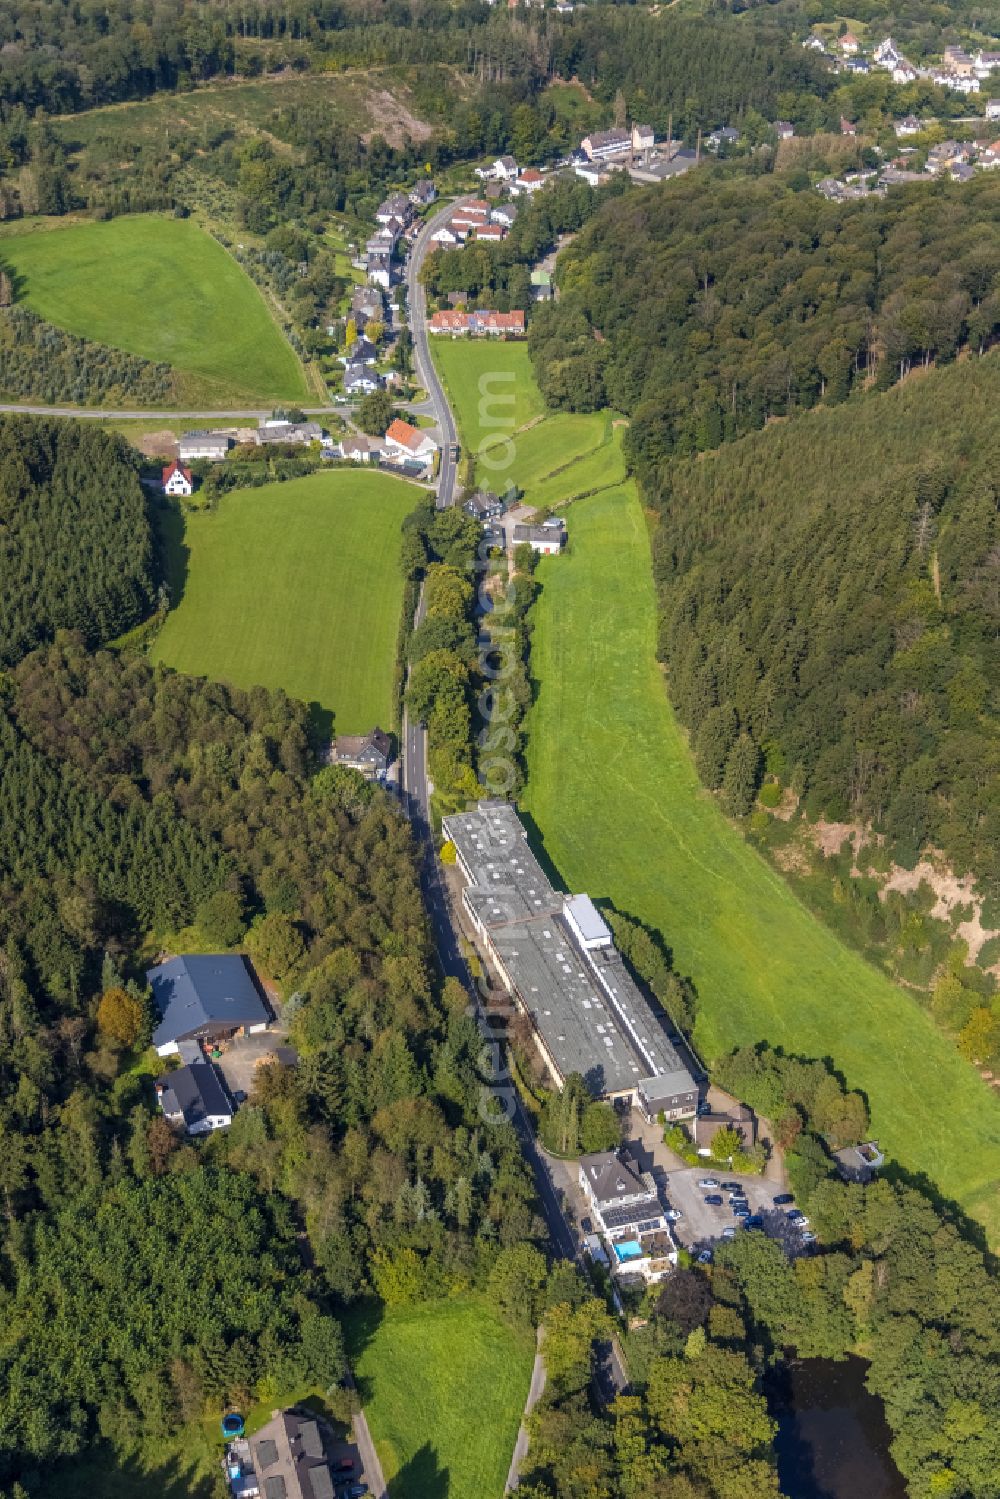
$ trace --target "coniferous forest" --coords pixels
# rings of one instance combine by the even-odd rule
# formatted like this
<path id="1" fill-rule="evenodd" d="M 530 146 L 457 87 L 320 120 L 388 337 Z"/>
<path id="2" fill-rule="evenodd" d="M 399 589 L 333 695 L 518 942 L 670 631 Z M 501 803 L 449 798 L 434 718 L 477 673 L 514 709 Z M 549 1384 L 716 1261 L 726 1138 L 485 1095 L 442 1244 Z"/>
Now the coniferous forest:
<path id="1" fill-rule="evenodd" d="M 8 665 L 59 629 L 75 629 L 89 645 L 121 635 L 150 613 L 155 596 L 152 537 L 134 455 L 122 438 L 91 426 L 7 415 L 0 417 L 0 665 Z"/>

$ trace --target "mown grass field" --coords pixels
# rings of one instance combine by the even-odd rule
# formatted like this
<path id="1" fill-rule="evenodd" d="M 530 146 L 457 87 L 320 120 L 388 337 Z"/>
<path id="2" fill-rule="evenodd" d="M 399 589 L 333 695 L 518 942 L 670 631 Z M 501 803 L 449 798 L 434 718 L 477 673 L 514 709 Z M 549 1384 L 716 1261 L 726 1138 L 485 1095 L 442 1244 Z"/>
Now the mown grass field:
<path id="1" fill-rule="evenodd" d="M 383 1310 L 380 1319 L 371 1307 L 361 1308 L 345 1321 L 348 1350 L 370 1428 L 394 1499 L 501 1499 L 531 1374 L 535 1340 L 529 1332 L 514 1333 L 485 1301 L 472 1297 Z"/>
<path id="2" fill-rule="evenodd" d="M 778 874 L 749 847 L 699 784 L 685 740 L 671 710 L 655 655 L 656 609 L 646 522 L 633 486 L 627 484 L 573 504 L 569 521 L 570 551 L 560 558 L 543 560 L 531 659 L 539 696 L 530 714 L 529 782 L 524 804 L 542 833 L 545 851 L 570 889 L 586 891 L 653 925 L 674 951 L 676 968 L 693 978 L 700 997 L 696 1041 L 706 1059 L 744 1042 L 763 1041 L 812 1057 L 826 1057 L 869 1099 L 875 1133 L 895 1161 L 926 1176 L 986 1227 L 994 1248 L 1000 1247 L 1000 1102 L 913 999 L 844 945 L 800 903 Z"/>
<path id="3" fill-rule="evenodd" d="M 620 433 L 614 429 L 612 413 L 546 413 L 533 373 L 525 342 L 496 343 L 435 338 L 430 346 L 454 411 L 464 452 L 477 455 L 477 481 L 499 492 L 510 482 L 522 490 L 528 504 L 551 506 L 624 479 Z"/>
<path id="4" fill-rule="evenodd" d="M 185 380 L 185 398 L 217 405 L 261 401 L 306 399 L 309 393 L 301 364 L 273 318 L 260 292 L 226 251 L 192 221 L 148 216 L 125 216 L 106 222 L 80 222 L 2 236 L 0 256 L 16 277 L 18 297 L 43 318 L 78 335 L 171 365 Z"/>
<path id="5" fill-rule="evenodd" d="M 174 508 L 161 513 L 171 576 L 171 598 L 177 600 L 152 648 L 152 657 L 180 670 L 248 688 L 257 685 L 283 689 L 290 695 L 315 705 L 324 724 L 333 713 L 336 733 L 364 733 L 375 725 L 392 728 L 395 653 L 403 586 L 399 562 L 401 522 L 418 499 L 414 487 L 389 476 L 350 469 L 233 493 L 221 499 L 216 511 L 181 516 Z"/>

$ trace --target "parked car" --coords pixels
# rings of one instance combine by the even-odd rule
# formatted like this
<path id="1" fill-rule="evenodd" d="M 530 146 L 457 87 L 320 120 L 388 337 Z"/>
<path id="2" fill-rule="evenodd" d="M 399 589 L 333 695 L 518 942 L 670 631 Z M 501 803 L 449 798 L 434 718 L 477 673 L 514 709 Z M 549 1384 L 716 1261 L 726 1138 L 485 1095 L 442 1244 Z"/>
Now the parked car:
<path id="1" fill-rule="evenodd" d="M 715 1194 L 712 1194 L 705 1196 L 704 1201 L 706 1205 L 715 1206 L 723 1206 L 723 1199 L 721 1195 Z"/>
<path id="2" fill-rule="evenodd" d="M 363 1499 L 363 1496 L 367 1495 L 369 1491 L 367 1483 L 352 1484 L 348 1491 L 349 1499 Z"/>
<path id="3" fill-rule="evenodd" d="M 740 1207 L 735 1207 L 733 1210 L 734 1217 L 741 1221 L 746 1221 L 752 1216 L 748 1207 L 744 1206 Z"/>
<path id="4" fill-rule="evenodd" d="M 713 1256 L 711 1249 L 703 1249 L 697 1256 L 697 1262 L 701 1264 L 709 1264 L 712 1262 Z"/>
<path id="5" fill-rule="evenodd" d="M 788 1213 L 788 1220 L 801 1229 L 809 1225 L 809 1220 L 805 1214 L 796 1209 Z"/>
<path id="6" fill-rule="evenodd" d="M 740 1195 L 745 1195 L 745 1191 L 740 1182 L 736 1181 L 726 1181 L 721 1183 L 722 1190 L 734 1192 Z"/>
<path id="7" fill-rule="evenodd" d="M 785 1206 L 794 1202 L 794 1196 L 790 1193 L 782 1193 L 773 1197 L 773 1206 L 778 1207 Z"/>
<path id="8" fill-rule="evenodd" d="M 730 1205 L 747 1202 L 747 1198 L 745 1193 L 740 1191 L 730 1195 L 729 1200 Z"/>
<path id="9" fill-rule="evenodd" d="M 732 1226 L 728 1226 L 723 1229 L 720 1236 L 722 1240 L 730 1241 L 734 1239 L 736 1235 L 736 1228 Z"/>
<path id="10" fill-rule="evenodd" d="M 802 1232 L 801 1238 L 803 1243 L 810 1243 L 815 1242 L 817 1237 L 816 1234 L 810 1231 Z"/>
<path id="11" fill-rule="evenodd" d="M 671 1208 L 664 1212 L 664 1216 L 667 1221 L 674 1222 L 682 1220 L 684 1215 L 679 1209 Z"/>
<path id="12" fill-rule="evenodd" d="M 711 1106 L 707 1100 L 703 1100 L 698 1104 L 697 1113 L 699 1117 L 707 1115 L 711 1113 Z"/>
<path id="13" fill-rule="evenodd" d="M 699 1180 L 697 1184 L 701 1189 L 717 1189 L 721 1186 L 718 1180 L 712 1177 L 708 1177 Z"/>
<path id="14" fill-rule="evenodd" d="M 758 1229 L 763 1227 L 763 1217 L 759 1214 L 751 1214 L 749 1217 L 742 1220 L 742 1226 L 749 1229 Z"/>

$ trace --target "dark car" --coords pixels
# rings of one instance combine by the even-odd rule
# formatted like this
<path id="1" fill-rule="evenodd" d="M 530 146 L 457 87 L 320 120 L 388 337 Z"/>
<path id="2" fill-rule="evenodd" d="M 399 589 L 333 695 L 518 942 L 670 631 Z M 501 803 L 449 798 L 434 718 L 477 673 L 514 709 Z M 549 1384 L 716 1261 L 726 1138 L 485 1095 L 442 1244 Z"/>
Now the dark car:
<path id="1" fill-rule="evenodd" d="M 363 1496 L 367 1495 L 369 1491 L 367 1483 L 358 1483 L 351 1486 L 348 1492 L 351 1499 L 363 1499 Z"/>
<path id="2" fill-rule="evenodd" d="M 789 1193 L 782 1193 L 773 1197 L 773 1206 L 779 1207 L 791 1204 L 794 1200 L 793 1194 Z"/>
<path id="3" fill-rule="evenodd" d="M 745 1205 L 738 1205 L 733 1207 L 733 1214 L 737 1219 L 744 1220 L 748 1219 L 752 1216 L 750 1212 L 749 1207 Z"/>
<path id="4" fill-rule="evenodd" d="M 734 1192 L 740 1195 L 746 1195 L 740 1182 L 736 1181 L 724 1181 L 720 1184 L 724 1191 Z"/>
<path id="5" fill-rule="evenodd" d="M 717 1206 L 723 1206 L 723 1199 L 721 1195 L 716 1194 L 713 1194 L 705 1196 L 704 1201 L 706 1205 Z"/>
<path id="6" fill-rule="evenodd" d="M 758 1214 L 751 1214 L 750 1216 L 743 1219 L 743 1226 L 748 1229 L 758 1229 L 763 1227 L 763 1217 Z"/>
<path id="7" fill-rule="evenodd" d="M 744 1191 L 738 1191 L 730 1194 L 729 1200 L 730 1204 L 741 1203 L 747 1202 L 747 1197 Z"/>

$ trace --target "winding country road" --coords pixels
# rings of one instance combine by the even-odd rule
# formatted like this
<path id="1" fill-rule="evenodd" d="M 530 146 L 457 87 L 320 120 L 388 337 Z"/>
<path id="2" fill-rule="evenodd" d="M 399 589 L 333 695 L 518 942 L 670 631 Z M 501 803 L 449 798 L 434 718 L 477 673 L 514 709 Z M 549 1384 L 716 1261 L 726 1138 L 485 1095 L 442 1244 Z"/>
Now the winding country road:
<path id="1" fill-rule="evenodd" d="M 407 300 L 416 371 L 429 396 L 429 402 L 441 433 L 442 443 L 437 502 L 438 508 L 446 508 L 453 503 L 456 478 L 456 465 L 451 453 L 458 440 L 457 428 L 441 382 L 431 357 L 426 312 L 426 293 L 418 276 L 426 258 L 433 248 L 432 235 L 450 216 L 457 204 L 451 201 L 427 220 L 411 249 L 407 273 Z"/>

